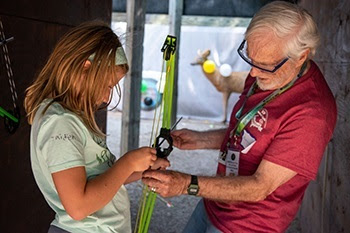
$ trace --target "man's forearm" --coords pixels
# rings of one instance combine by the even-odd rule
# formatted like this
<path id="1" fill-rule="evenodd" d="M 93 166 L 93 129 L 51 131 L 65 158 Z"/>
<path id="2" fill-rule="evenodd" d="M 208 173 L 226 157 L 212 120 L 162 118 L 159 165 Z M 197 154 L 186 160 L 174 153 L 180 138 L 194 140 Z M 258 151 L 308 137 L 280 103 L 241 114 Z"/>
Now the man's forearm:
<path id="1" fill-rule="evenodd" d="M 219 149 L 223 140 L 224 140 L 225 134 L 227 129 L 226 128 L 224 129 L 219 129 L 215 130 L 207 131 L 200 132 L 199 148 L 197 149 Z"/>
<path id="2" fill-rule="evenodd" d="M 228 203 L 233 202 L 239 202 L 243 201 L 252 202 L 263 200 L 279 187 L 294 177 L 297 173 L 294 171 L 284 167 L 265 160 L 262 160 L 258 168 L 254 174 L 250 176 L 217 176 L 213 177 L 203 176 L 198 176 L 198 181 L 199 191 L 197 195 L 209 199 Z M 143 172 L 143 182 L 151 187 L 156 187 L 159 194 L 165 197 L 171 197 L 186 194 L 191 181 L 191 174 L 168 170 L 159 171 L 151 170 Z"/>
<path id="3" fill-rule="evenodd" d="M 272 192 L 271 186 L 267 180 L 263 179 L 257 175 L 245 176 L 227 177 L 217 176 L 213 177 L 203 176 L 198 176 L 199 193 L 196 195 L 209 199 L 228 203 L 244 201 L 249 201 L 251 202 L 263 200 Z M 159 171 L 150 170 L 143 173 L 143 182 L 150 187 L 156 187 L 159 194 L 165 197 L 171 197 L 186 194 L 191 181 L 191 175 L 189 174 L 169 170 Z"/>
<path id="4" fill-rule="evenodd" d="M 267 189 L 260 181 L 254 176 L 248 176 L 226 177 L 204 177 L 198 177 L 198 182 L 200 189 L 198 195 L 208 199 L 224 202 L 237 202 L 244 201 L 253 202 L 257 201 L 264 200 L 268 194 Z"/>

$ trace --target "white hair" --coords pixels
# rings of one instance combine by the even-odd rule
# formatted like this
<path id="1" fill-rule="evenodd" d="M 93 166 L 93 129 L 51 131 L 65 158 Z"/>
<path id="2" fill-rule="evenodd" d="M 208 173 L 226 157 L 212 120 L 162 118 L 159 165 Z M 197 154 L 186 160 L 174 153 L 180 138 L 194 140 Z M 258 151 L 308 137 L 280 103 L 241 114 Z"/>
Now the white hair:
<path id="1" fill-rule="evenodd" d="M 284 39 L 286 39 L 285 50 L 286 55 L 293 59 L 298 59 L 305 50 L 310 49 L 308 59 L 313 57 L 319 44 L 320 39 L 317 26 L 312 17 L 306 10 L 295 4 L 281 1 L 274 1 L 264 6 L 255 14 L 250 23 L 245 34 L 246 39 L 257 31 L 261 31 L 272 30 L 277 37 Z"/>

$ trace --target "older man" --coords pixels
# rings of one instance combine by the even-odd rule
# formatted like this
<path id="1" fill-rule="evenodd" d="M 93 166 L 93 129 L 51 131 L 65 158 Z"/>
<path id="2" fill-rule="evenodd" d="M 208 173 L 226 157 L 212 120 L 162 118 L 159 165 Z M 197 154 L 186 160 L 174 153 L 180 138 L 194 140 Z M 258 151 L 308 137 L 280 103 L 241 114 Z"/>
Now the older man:
<path id="1" fill-rule="evenodd" d="M 252 66 L 246 82 L 244 91 L 233 109 L 228 129 L 202 132 L 184 129 L 173 132 L 174 144 L 181 149 L 220 149 L 217 177 L 195 176 L 173 171 L 146 171 L 143 176 L 143 182 L 152 187 L 162 196 L 173 196 L 186 194 L 204 197 L 197 206 L 183 232 L 283 232 L 293 219 L 299 207 L 306 188 L 311 180 L 315 179 L 324 150 L 332 135 L 336 120 L 336 106 L 334 98 L 321 72 L 315 63 L 311 60 L 319 43 L 319 37 L 316 25 L 310 14 L 298 6 L 290 3 L 274 1 L 261 9 L 253 18 L 247 29 L 244 40 L 238 49 L 239 56 Z"/>

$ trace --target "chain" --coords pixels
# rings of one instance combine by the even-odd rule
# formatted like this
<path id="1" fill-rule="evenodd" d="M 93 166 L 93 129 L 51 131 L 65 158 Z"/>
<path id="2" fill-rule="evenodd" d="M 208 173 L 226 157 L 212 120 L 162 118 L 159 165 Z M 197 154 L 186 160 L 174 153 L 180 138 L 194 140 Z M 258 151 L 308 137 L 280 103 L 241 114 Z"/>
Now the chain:
<path id="1" fill-rule="evenodd" d="M 13 37 L 6 39 L 5 37 L 3 25 L 1 19 L 0 21 L 0 46 L 2 46 L 3 53 L 6 67 L 7 73 L 8 78 L 10 87 L 14 109 L 17 109 L 17 104 L 16 104 L 18 99 L 15 85 L 13 77 L 13 74 L 7 46 L 7 42 L 13 40 Z"/>
<path id="2" fill-rule="evenodd" d="M 5 37 L 3 25 L 1 19 L 0 22 L 0 45 L 2 48 L 8 78 L 12 99 L 14 109 L 13 110 L 8 112 L 4 109 L 0 107 L 0 116 L 4 117 L 5 128 L 7 129 L 9 133 L 13 134 L 16 130 L 18 127 L 20 123 L 19 119 L 20 117 L 20 112 L 19 108 L 17 104 L 18 98 L 16 90 L 15 83 L 13 78 L 13 74 L 7 46 L 7 43 L 13 40 L 13 37 L 6 39 Z"/>

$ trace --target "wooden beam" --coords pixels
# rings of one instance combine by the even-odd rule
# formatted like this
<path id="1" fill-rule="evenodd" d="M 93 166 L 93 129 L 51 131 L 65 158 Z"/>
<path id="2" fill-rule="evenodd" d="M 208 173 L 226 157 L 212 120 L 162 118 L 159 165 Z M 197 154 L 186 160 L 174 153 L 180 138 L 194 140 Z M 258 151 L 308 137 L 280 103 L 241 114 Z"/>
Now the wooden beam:
<path id="1" fill-rule="evenodd" d="M 127 28 L 126 49 L 126 53 L 129 63 L 130 69 L 124 81 L 123 105 L 122 118 L 122 129 L 120 154 L 121 156 L 130 150 L 137 148 L 139 145 L 140 112 L 140 108 L 141 91 L 140 91 L 142 79 L 142 66 L 144 31 L 146 4 L 146 0 L 129 0 L 127 3 Z"/>
<path id="2" fill-rule="evenodd" d="M 1 0 L 0 15 L 5 15 L 13 17 L 21 18 L 25 20 L 39 21 L 40 22 L 59 25 L 74 26 L 78 25 L 85 21 L 97 19 L 102 20 L 109 23 L 111 19 L 112 0 L 94 1 L 78 0 L 74 1 L 68 0 L 53 1 L 41 0 L 30 1 L 24 0 L 18 0 L 14 1 L 10 0 Z"/>
<path id="3" fill-rule="evenodd" d="M 178 86 L 178 62 L 180 54 L 179 51 L 180 40 L 181 28 L 181 23 L 183 8 L 183 0 L 169 0 L 169 34 L 177 37 L 177 53 L 175 59 L 175 65 L 174 82 L 173 99 L 172 108 L 171 125 L 174 125 L 176 121 L 177 112 L 177 108 Z"/>

